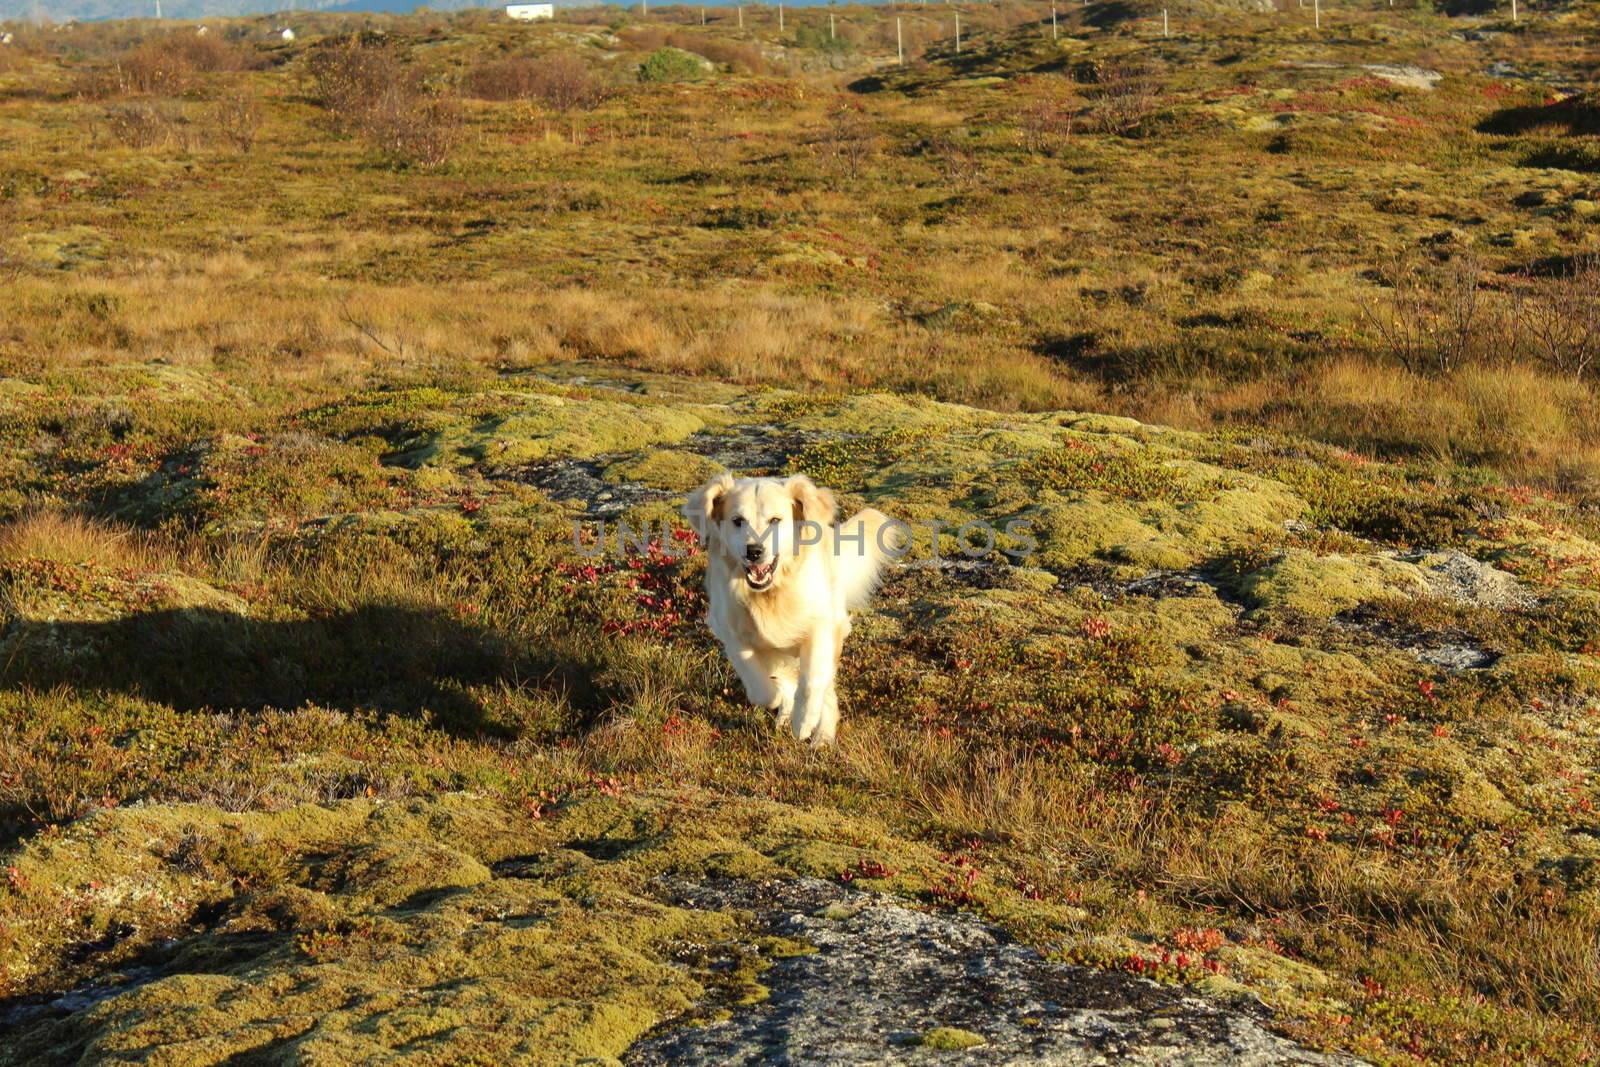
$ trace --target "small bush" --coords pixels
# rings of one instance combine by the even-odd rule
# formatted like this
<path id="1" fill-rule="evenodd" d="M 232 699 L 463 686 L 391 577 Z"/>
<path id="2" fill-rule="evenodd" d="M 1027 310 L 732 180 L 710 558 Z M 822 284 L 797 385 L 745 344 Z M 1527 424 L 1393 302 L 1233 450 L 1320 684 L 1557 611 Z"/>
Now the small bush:
<path id="1" fill-rule="evenodd" d="M 116 85 L 119 92 L 176 96 L 188 91 L 192 85 L 197 72 L 187 57 L 180 50 L 167 48 L 163 42 L 148 42 L 119 59 L 116 65 Z"/>
<path id="2" fill-rule="evenodd" d="M 767 72 L 768 67 L 758 44 L 703 37 L 689 34 L 672 34 L 668 40 L 671 45 L 700 55 L 713 62 L 736 71 L 759 74 Z"/>
<path id="3" fill-rule="evenodd" d="M 1024 149 L 1034 155 L 1054 156 L 1070 138 L 1073 132 L 1075 117 L 1072 100 L 1066 87 L 1053 79 L 1047 91 L 1024 108 L 1020 122 L 1020 136 Z"/>
<path id="4" fill-rule="evenodd" d="M 833 168 L 837 175 L 852 180 L 859 178 L 879 151 L 879 136 L 874 126 L 858 109 L 843 106 L 829 113 L 828 122 L 815 142 L 819 156 Z"/>
<path id="5" fill-rule="evenodd" d="M 201 75 L 241 71 L 255 65 L 249 56 L 233 44 L 214 36 L 177 33 L 143 42 L 121 54 L 110 67 L 88 71 L 78 78 L 75 88 L 78 95 L 93 99 L 106 99 L 121 95 L 183 95 L 193 90 Z"/>
<path id="6" fill-rule="evenodd" d="M 420 71 L 407 65 L 395 49 L 387 43 L 358 36 L 314 53 L 309 64 L 314 92 L 340 130 L 358 134 L 395 160 L 431 168 L 444 164 L 458 144 L 463 123 L 459 106 L 452 100 L 430 93 L 423 84 Z"/>
<path id="7" fill-rule="evenodd" d="M 1524 276 L 1524 288 L 1513 310 L 1513 325 L 1522 347 L 1535 362 L 1552 372 L 1581 380 L 1591 371 L 1600 355 L 1600 257 L 1590 255 L 1576 259 L 1558 271 L 1543 277 Z"/>
<path id="8" fill-rule="evenodd" d="M 107 108 L 104 115 L 106 129 L 114 140 L 125 147 L 145 148 L 168 144 L 176 140 L 185 140 L 182 115 L 173 107 L 149 102 L 138 102 Z"/>
<path id="9" fill-rule="evenodd" d="M 313 94 L 327 110 L 341 129 L 357 130 L 365 116 L 390 89 L 403 83 L 410 89 L 421 91 L 415 76 L 406 70 L 398 53 L 387 44 L 369 42 L 363 38 L 355 38 L 315 51 L 308 62 Z"/>
<path id="10" fill-rule="evenodd" d="M 1440 267 L 1422 266 L 1408 258 L 1397 259 L 1387 271 L 1388 292 L 1384 301 L 1363 305 L 1363 311 L 1390 353 L 1413 373 L 1449 373 L 1482 356 L 1489 344 L 1494 323 L 1479 281 L 1480 266 L 1473 258 L 1461 256 Z"/>
<path id="11" fill-rule="evenodd" d="M 450 99 L 411 92 L 398 86 L 386 92 L 364 115 L 361 125 L 361 133 L 383 153 L 399 161 L 434 169 L 447 162 L 460 140 L 463 121 L 458 103 Z"/>
<path id="12" fill-rule="evenodd" d="M 642 82 L 653 83 L 673 82 L 697 79 L 703 74 L 702 62 L 688 52 L 669 46 L 658 49 L 650 54 L 640 67 L 639 78 Z"/>
<path id="13" fill-rule="evenodd" d="M 468 79 L 468 91 L 480 100 L 535 100 L 558 112 L 592 108 L 601 102 L 606 94 L 605 87 L 581 59 L 569 53 L 556 53 L 540 57 L 515 57 L 487 63 L 474 70 Z"/>
<path id="14" fill-rule="evenodd" d="M 259 102 L 254 96 L 243 93 L 234 93 L 218 102 L 211 114 L 211 122 L 217 138 L 240 154 L 248 154 L 255 145 L 263 119 L 263 111 Z"/>
<path id="15" fill-rule="evenodd" d="M 1087 118 L 1092 127 L 1104 132 L 1120 135 L 1130 135 L 1160 106 L 1162 87 L 1155 67 L 1133 63 L 1094 65 L 1093 70 L 1082 75 L 1092 78 L 1092 83 L 1086 94 L 1090 103 Z"/>
<path id="16" fill-rule="evenodd" d="M 258 64 L 237 46 L 217 35 L 203 35 L 179 32 L 158 42 L 158 48 L 170 56 L 178 58 L 194 71 L 201 73 L 227 73 L 250 69 Z"/>

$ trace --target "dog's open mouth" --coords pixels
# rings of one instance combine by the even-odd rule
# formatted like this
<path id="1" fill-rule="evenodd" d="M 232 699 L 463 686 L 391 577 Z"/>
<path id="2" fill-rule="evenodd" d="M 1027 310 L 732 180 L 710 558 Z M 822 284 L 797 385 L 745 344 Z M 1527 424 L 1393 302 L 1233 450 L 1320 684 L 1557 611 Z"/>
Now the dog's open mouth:
<path id="1" fill-rule="evenodd" d="M 746 581 L 753 590 L 763 590 L 771 585 L 777 562 L 774 558 L 764 563 L 750 563 L 745 566 Z"/>

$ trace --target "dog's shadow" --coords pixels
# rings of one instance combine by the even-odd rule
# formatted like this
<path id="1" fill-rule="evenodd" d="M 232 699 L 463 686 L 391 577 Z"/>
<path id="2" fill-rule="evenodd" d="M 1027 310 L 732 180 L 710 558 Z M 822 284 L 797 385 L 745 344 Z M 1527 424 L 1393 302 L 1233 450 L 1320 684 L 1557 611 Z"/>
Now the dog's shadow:
<path id="1" fill-rule="evenodd" d="M 342 710 L 407 715 L 428 714 L 436 726 L 462 737 L 511 736 L 514 727 L 487 719 L 482 704 L 471 695 L 470 686 L 503 682 L 548 686 L 580 710 L 596 700 L 583 666 L 515 645 L 509 637 L 441 610 L 375 603 L 307 620 L 269 620 L 211 608 L 162 609 L 104 621 L 12 621 L 3 635 L 0 687 L 122 691 L 184 711 L 255 711 L 312 704 Z"/>

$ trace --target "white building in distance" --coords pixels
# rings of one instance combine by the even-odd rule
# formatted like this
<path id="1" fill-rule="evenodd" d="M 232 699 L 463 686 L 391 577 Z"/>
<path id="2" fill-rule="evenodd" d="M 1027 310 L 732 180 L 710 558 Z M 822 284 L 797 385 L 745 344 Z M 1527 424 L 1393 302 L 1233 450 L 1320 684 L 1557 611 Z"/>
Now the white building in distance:
<path id="1" fill-rule="evenodd" d="M 505 7 L 506 15 L 514 20 L 527 21 L 542 19 L 553 19 L 554 5 L 550 3 L 534 4 L 510 4 Z"/>

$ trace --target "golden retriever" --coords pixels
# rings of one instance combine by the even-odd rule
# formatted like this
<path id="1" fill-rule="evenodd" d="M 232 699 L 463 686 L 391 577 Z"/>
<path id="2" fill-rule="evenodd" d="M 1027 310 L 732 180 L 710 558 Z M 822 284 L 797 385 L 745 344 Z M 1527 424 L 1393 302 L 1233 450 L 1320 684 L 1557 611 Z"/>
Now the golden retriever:
<path id="1" fill-rule="evenodd" d="M 897 553 L 883 543 L 896 526 L 881 512 L 868 508 L 839 525 L 834 496 L 802 475 L 786 478 L 736 478 L 724 473 L 692 493 L 683 511 L 704 543 L 707 555 L 708 626 L 723 645 L 751 703 L 775 711 L 778 728 L 788 727 L 794 737 L 820 747 L 834 742 L 839 719 L 835 677 L 843 642 L 852 629 L 848 611 L 864 607 L 876 587 L 884 564 Z"/>

